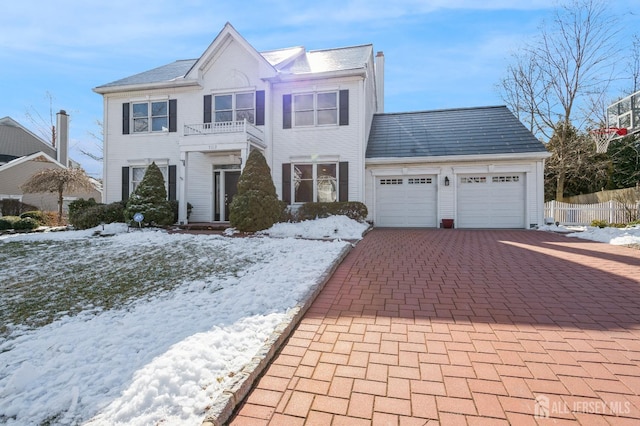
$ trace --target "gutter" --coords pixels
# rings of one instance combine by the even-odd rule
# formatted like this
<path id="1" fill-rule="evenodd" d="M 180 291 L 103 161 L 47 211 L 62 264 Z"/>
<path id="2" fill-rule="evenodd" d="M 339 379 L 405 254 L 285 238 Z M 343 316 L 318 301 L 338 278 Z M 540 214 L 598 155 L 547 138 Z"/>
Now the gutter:
<path id="1" fill-rule="evenodd" d="M 111 86 L 99 86 L 92 89 L 95 93 L 104 95 L 114 93 L 145 90 L 190 87 L 200 87 L 198 80 L 184 80 L 180 81 L 172 80 L 171 81 L 167 81 L 152 83 L 147 83 L 127 85 Z"/>
<path id="2" fill-rule="evenodd" d="M 548 152 L 531 152 L 527 153 L 513 153 L 491 154 L 458 155 L 436 156 L 410 157 L 391 157 L 369 158 L 365 158 L 365 165 L 371 165 L 402 164 L 411 163 L 431 163 L 479 161 L 495 160 L 533 160 L 546 159 L 552 155 Z"/>

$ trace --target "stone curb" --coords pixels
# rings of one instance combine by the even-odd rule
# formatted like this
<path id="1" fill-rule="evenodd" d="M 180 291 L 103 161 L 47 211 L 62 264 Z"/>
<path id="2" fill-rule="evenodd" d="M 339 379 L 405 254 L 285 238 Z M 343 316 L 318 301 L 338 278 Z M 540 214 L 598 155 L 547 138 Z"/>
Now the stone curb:
<path id="1" fill-rule="evenodd" d="M 234 412 L 236 407 L 241 403 L 251 390 L 255 382 L 261 375 L 295 328 L 337 268 L 349 253 L 354 244 L 350 243 L 343 248 L 339 256 L 321 276 L 317 283 L 310 288 L 308 292 L 296 306 L 289 310 L 287 315 L 288 319 L 278 325 L 267 341 L 247 365 L 234 377 L 232 382 L 214 402 L 206 415 L 202 426 L 222 426 L 228 421 Z"/>

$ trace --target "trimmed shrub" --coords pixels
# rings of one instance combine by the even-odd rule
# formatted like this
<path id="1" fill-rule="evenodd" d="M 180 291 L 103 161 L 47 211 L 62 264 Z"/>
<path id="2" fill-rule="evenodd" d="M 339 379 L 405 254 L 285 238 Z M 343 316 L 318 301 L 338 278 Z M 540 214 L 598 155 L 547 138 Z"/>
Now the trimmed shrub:
<path id="1" fill-rule="evenodd" d="M 20 219 L 14 223 L 14 229 L 17 230 L 32 230 L 37 228 L 40 226 L 38 221 L 33 218 L 29 217 L 20 218 Z"/>
<path id="2" fill-rule="evenodd" d="M 238 182 L 237 191 L 230 205 L 230 225 L 243 232 L 255 232 L 269 228 L 279 219 L 283 211 L 283 204 L 278 200 L 270 169 L 263 155 L 257 150 L 252 150 Z"/>
<path id="3" fill-rule="evenodd" d="M 124 222 L 124 202 L 115 202 L 110 204 L 97 204 L 90 206 L 84 210 L 75 212 L 73 218 L 74 222 L 71 222 L 76 229 L 87 229 L 92 228 L 104 223 Z"/>
<path id="4" fill-rule="evenodd" d="M 297 220 L 312 220 L 318 218 L 323 218 L 335 215 L 344 215 L 352 219 L 360 222 L 364 222 L 368 214 L 368 210 L 365 204 L 358 202 L 312 202 L 301 205 L 297 212 Z"/>
<path id="5" fill-rule="evenodd" d="M 21 217 L 17 216 L 2 216 L 4 217 L 0 217 L 0 230 L 3 230 L 14 229 L 15 223 L 19 221 Z"/>
<path id="6" fill-rule="evenodd" d="M 129 224 L 133 224 L 133 217 L 136 213 L 140 213 L 144 215 L 143 224 L 155 226 L 164 226 L 174 224 L 174 214 L 170 203 L 167 199 L 164 177 L 154 161 L 147 169 L 142 180 L 127 201 L 124 213 L 125 219 Z"/>
<path id="7" fill-rule="evenodd" d="M 78 221 L 78 216 L 85 213 L 90 207 L 94 207 L 98 204 L 94 198 L 84 199 L 80 198 L 69 203 L 68 210 L 68 214 L 69 222 L 77 228 L 76 222 Z"/>
<path id="8" fill-rule="evenodd" d="M 46 220 L 44 213 L 44 212 L 36 210 L 34 211 L 29 211 L 25 212 L 20 215 L 20 218 L 24 219 L 25 218 L 31 218 L 37 221 L 39 225 L 44 225 Z"/>

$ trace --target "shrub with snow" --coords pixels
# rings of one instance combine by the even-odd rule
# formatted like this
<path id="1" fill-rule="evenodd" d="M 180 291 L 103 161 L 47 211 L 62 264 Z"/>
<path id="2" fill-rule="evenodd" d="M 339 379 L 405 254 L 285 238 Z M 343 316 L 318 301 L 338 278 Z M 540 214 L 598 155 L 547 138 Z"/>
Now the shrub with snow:
<path id="1" fill-rule="evenodd" d="M 127 202 L 125 210 L 125 220 L 131 223 L 135 214 L 141 212 L 144 216 L 144 224 L 163 226 L 173 224 L 173 211 L 167 197 L 164 178 L 158 166 L 153 162 L 147 169 L 142 180 L 135 190 L 130 196 Z"/>
<path id="2" fill-rule="evenodd" d="M 283 204 L 277 197 L 276 191 L 271 176 L 271 172 L 263 155 L 255 149 L 250 154 L 238 182 L 237 193 L 234 197 L 230 206 L 230 222 L 231 226 L 242 232 L 255 232 L 269 228 L 278 221 L 284 209 Z"/>

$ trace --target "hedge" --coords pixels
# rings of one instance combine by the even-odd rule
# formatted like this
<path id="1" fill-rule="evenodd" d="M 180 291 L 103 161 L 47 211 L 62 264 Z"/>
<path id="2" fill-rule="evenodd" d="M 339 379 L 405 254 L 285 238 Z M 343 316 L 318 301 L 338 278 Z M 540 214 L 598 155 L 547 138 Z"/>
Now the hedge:
<path id="1" fill-rule="evenodd" d="M 296 216 L 297 220 L 312 220 L 318 218 L 325 218 L 334 215 L 344 215 L 352 219 L 361 222 L 365 222 L 368 212 L 366 205 L 360 202 L 350 202 L 311 202 L 303 204 L 296 212 Z"/>

